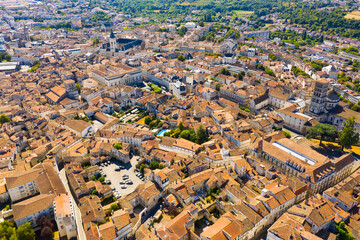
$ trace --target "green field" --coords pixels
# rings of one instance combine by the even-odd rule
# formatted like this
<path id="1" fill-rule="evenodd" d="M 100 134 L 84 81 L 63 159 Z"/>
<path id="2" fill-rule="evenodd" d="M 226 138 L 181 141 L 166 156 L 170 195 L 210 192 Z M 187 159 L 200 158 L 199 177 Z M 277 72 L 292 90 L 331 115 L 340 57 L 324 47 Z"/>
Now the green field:
<path id="1" fill-rule="evenodd" d="M 254 12 L 255 11 L 249 11 L 237 10 L 233 12 L 238 16 L 236 17 L 247 17 L 251 16 Z"/>
<path id="2" fill-rule="evenodd" d="M 201 6 L 209 4 L 214 4 L 219 1 L 203 0 L 187 1 L 181 1 L 181 0 L 176 3 L 177 5 L 186 6 Z"/>

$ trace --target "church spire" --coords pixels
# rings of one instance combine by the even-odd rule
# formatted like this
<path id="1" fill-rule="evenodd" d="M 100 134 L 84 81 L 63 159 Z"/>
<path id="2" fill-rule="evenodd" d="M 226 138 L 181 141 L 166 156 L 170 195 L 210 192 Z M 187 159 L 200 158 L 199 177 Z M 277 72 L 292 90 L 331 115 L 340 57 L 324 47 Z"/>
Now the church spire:
<path id="1" fill-rule="evenodd" d="M 111 29 L 110 38 L 115 38 L 115 36 L 112 30 Z"/>

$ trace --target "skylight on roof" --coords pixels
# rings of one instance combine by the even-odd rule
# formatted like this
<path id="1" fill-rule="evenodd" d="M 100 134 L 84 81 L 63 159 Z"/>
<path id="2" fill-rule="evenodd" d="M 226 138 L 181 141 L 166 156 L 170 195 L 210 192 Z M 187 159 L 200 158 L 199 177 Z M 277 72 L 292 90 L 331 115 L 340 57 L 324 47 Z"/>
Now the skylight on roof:
<path id="1" fill-rule="evenodd" d="M 282 150 L 282 151 L 286 152 L 295 157 L 311 165 L 314 165 L 317 161 L 306 156 L 300 153 L 296 152 L 292 149 L 276 141 L 272 143 L 272 145 Z"/>

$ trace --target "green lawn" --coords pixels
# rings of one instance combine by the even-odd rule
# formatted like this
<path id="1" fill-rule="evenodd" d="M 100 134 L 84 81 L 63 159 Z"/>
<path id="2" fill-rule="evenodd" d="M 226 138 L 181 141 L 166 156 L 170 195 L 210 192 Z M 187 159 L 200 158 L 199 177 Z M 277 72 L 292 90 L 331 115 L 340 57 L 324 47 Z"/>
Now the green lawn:
<path id="1" fill-rule="evenodd" d="M 248 17 L 254 13 L 254 11 L 247 11 L 241 10 L 237 10 L 233 12 L 238 16 L 236 17 Z"/>

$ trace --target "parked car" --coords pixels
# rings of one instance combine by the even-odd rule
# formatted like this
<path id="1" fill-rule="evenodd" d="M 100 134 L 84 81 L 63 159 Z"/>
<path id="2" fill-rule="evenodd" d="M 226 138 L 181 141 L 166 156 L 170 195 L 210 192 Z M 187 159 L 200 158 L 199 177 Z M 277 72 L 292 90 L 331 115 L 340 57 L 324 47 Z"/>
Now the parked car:
<path id="1" fill-rule="evenodd" d="M 125 181 L 121 181 L 120 184 L 123 185 L 125 184 Z"/>
<path id="2" fill-rule="evenodd" d="M 128 187 L 126 185 L 122 185 L 121 187 L 122 189 L 126 189 Z"/>
<path id="3" fill-rule="evenodd" d="M 115 168 L 115 171 L 120 171 L 121 169 L 122 168 L 119 167 Z"/>
<path id="4" fill-rule="evenodd" d="M 100 163 L 102 164 L 99 166 L 104 167 L 105 166 L 104 163 Z"/>

